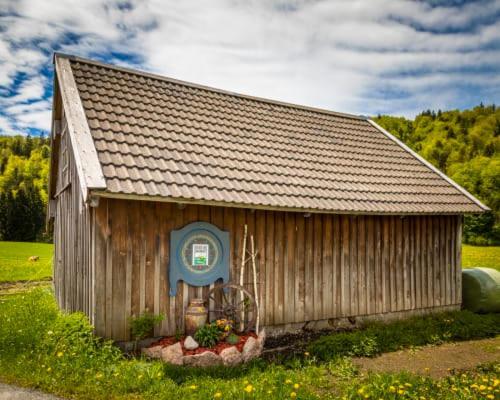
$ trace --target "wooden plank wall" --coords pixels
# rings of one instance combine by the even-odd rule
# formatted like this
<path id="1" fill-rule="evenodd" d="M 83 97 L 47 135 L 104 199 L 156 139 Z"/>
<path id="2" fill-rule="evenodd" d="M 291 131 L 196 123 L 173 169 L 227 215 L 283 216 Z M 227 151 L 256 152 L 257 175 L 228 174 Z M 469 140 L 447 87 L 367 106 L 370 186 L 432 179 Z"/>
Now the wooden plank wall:
<path id="1" fill-rule="evenodd" d="M 55 245 L 54 266 L 54 286 L 57 302 L 62 309 L 69 311 L 80 311 L 85 312 L 93 323 L 94 304 L 92 256 L 93 247 L 92 238 L 92 211 L 84 202 L 73 156 L 72 146 L 63 115 L 61 124 L 62 128 L 60 140 L 57 180 L 55 195 L 55 202 L 54 241 Z"/>
<path id="2" fill-rule="evenodd" d="M 169 232 L 195 221 L 207 221 L 231 233 L 231 277 L 236 278 L 239 271 L 244 224 L 248 225 L 249 233 L 254 235 L 259 257 L 258 282 L 263 325 L 279 325 L 342 317 L 386 313 L 457 304 L 461 302 L 460 246 L 461 242 L 461 216 L 362 216 L 314 214 L 307 218 L 301 213 L 267 211 L 192 205 L 180 209 L 176 204 L 109 199 L 101 199 L 95 215 L 95 257 L 96 329 L 98 334 L 118 340 L 129 340 L 128 316 L 148 310 L 165 315 L 165 320 L 155 334 L 172 334 L 184 328 L 184 311 L 190 299 L 205 295 L 210 287 L 197 288 L 178 282 L 177 297 L 168 297 Z M 247 270 L 245 284 L 252 291 L 251 271 Z"/>

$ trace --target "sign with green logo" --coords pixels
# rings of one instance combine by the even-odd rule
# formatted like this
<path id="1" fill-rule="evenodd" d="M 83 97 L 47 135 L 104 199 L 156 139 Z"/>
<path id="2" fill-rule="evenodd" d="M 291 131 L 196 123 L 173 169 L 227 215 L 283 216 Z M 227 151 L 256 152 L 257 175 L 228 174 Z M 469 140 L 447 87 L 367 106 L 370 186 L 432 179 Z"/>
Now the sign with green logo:
<path id="1" fill-rule="evenodd" d="M 195 266 L 203 265 L 207 265 L 209 264 L 208 260 L 209 256 L 209 245 L 207 244 L 193 244 L 192 253 L 192 265 Z"/>

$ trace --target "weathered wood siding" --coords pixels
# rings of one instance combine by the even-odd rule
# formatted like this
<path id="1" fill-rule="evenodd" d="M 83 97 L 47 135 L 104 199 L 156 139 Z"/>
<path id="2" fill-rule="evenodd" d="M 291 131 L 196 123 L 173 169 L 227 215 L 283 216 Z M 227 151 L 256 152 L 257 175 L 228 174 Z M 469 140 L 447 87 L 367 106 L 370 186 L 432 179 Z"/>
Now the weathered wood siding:
<path id="1" fill-rule="evenodd" d="M 92 229 L 92 211 L 83 200 L 75 164 L 70 136 L 63 116 L 61 122 L 61 132 L 56 132 L 59 150 L 58 155 L 56 185 L 54 200 L 54 242 L 55 246 L 54 255 L 54 285 L 57 302 L 62 309 L 69 311 L 82 311 L 89 315 L 93 323 L 94 301 L 92 262 L 93 258 Z"/>
<path id="2" fill-rule="evenodd" d="M 195 221 L 207 221 L 231 233 L 231 277 L 238 277 L 244 224 L 248 225 L 249 233 L 254 235 L 258 253 L 258 282 L 263 325 L 280 325 L 343 317 L 396 312 L 461 304 L 461 216 L 361 216 L 316 214 L 306 217 L 301 213 L 266 211 L 191 205 L 181 209 L 175 204 L 102 198 L 96 211 L 95 242 L 95 323 L 98 334 L 120 340 L 129 339 L 128 317 L 146 309 L 166 316 L 156 334 L 173 334 L 178 330 L 183 330 L 184 310 L 191 298 L 203 296 L 210 288 L 197 288 L 179 282 L 177 297 L 168 297 L 169 232 Z M 252 271 L 247 269 L 245 284 L 252 290 Z"/>

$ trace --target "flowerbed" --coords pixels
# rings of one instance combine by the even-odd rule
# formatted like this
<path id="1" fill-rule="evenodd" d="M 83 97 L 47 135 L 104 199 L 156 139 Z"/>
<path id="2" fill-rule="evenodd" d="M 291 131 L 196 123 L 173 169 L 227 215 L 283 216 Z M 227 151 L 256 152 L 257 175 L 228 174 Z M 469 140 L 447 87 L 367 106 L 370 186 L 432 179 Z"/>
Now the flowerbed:
<path id="1" fill-rule="evenodd" d="M 212 347 L 201 346 L 190 336 L 185 337 L 178 340 L 173 337 L 168 337 L 160 340 L 146 348 L 142 349 L 143 354 L 150 358 L 156 359 L 160 359 L 167 363 L 175 365 L 185 365 L 199 367 L 204 367 L 220 365 L 233 366 L 249 361 L 260 356 L 264 345 L 265 337 L 265 333 L 263 330 L 258 336 L 254 333 L 249 333 L 238 336 L 238 342 L 230 343 L 223 340 L 218 341 Z"/>
<path id="2" fill-rule="evenodd" d="M 207 351 L 212 352 L 219 355 L 224 350 L 233 346 L 237 348 L 240 353 L 243 351 L 243 348 L 249 337 L 257 339 L 257 335 L 252 332 L 239 336 L 239 342 L 235 345 L 225 342 L 219 342 L 213 348 L 200 346 L 197 349 L 191 350 L 185 348 L 184 343 L 186 336 L 181 337 L 179 340 L 174 337 L 167 337 L 163 338 L 158 341 L 151 344 L 148 348 L 152 348 L 158 346 L 166 347 L 174 344 L 178 342 L 180 343 L 184 355 L 193 355 L 200 354 Z"/>

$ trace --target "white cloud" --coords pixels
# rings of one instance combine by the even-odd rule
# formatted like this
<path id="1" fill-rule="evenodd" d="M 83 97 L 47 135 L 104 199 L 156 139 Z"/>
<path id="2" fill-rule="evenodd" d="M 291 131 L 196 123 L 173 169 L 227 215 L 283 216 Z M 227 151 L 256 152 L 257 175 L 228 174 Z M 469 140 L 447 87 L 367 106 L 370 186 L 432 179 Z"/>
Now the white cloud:
<path id="1" fill-rule="evenodd" d="M 8 16 L 0 17 L 0 88 L 12 88 L 16 77 L 22 72 L 26 80 L 4 110 L 7 122 L 0 123 L 0 130 L 33 127 L 48 127 L 50 106 L 42 90 L 52 83 L 40 77 L 40 70 L 50 62 L 49 52 L 52 48 L 82 56 L 115 52 L 130 53 L 143 59 L 140 67 L 173 77 L 249 94 L 354 113 L 369 114 L 379 111 L 412 115 L 424 108 L 453 108 L 463 103 L 459 85 L 467 82 L 490 99 L 499 99 L 500 51 L 500 18 L 495 21 L 490 16 L 500 14 L 500 0 L 471 2 L 459 7 L 445 6 L 433 7 L 422 1 L 400 0 L 338 0 L 332 1 L 268 0 L 182 0 L 131 0 L 128 6 L 119 0 L 59 0 L 3 0 Z M 68 33 L 79 39 L 67 42 Z"/>

